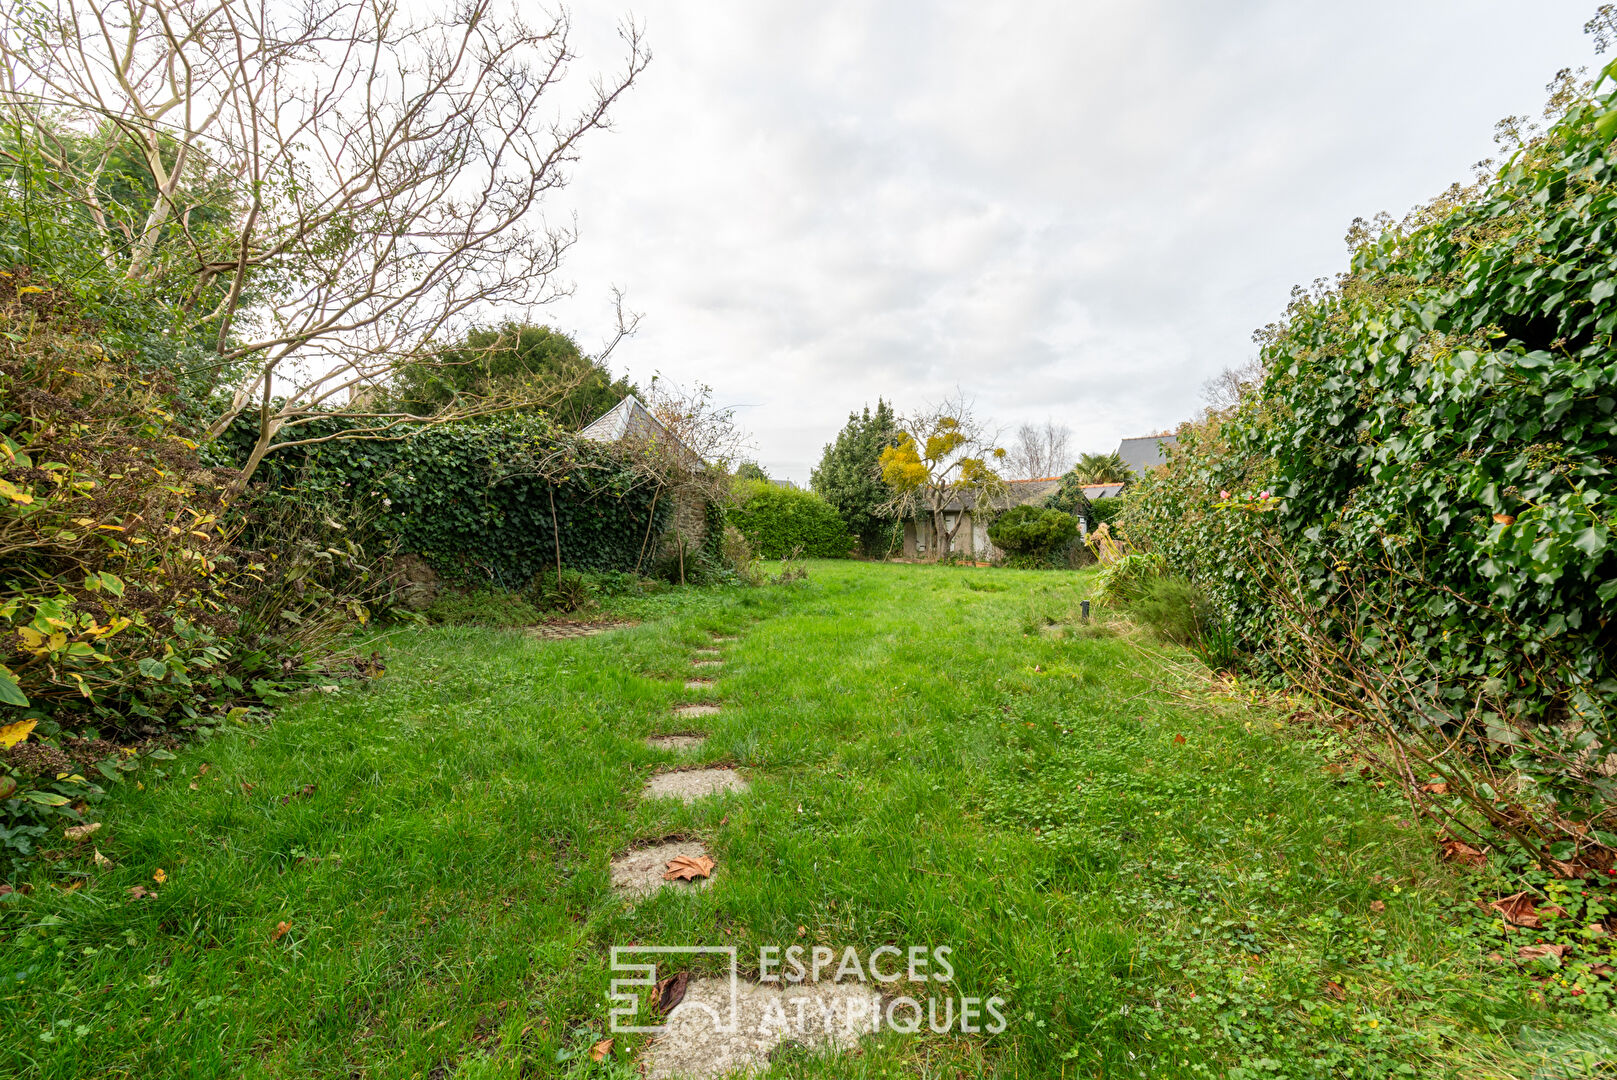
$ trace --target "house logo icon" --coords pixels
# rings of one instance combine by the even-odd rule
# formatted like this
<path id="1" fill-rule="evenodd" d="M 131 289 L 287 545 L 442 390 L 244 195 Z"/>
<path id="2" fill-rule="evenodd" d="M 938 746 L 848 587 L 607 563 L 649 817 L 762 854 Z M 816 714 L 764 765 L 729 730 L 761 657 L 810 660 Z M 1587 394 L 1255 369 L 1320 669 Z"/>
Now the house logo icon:
<path id="1" fill-rule="evenodd" d="M 668 956 L 717 954 L 727 957 L 729 991 L 727 1010 L 699 1001 L 686 1002 L 680 1007 L 699 1009 L 711 1015 L 715 1032 L 733 1035 L 738 1030 L 739 1022 L 737 952 L 735 946 L 613 946 L 610 953 L 610 971 L 627 976 L 611 980 L 609 1000 L 616 1003 L 610 1012 L 610 1031 L 615 1034 L 661 1034 L 665 1029 L 666 1017 L 659 1023 L 649 1024 L 636 1021 L 659 1019 L 654 1016 L 641 1016 L 641 994 L 655 989 L 659 980 L 659 958 Z"/>

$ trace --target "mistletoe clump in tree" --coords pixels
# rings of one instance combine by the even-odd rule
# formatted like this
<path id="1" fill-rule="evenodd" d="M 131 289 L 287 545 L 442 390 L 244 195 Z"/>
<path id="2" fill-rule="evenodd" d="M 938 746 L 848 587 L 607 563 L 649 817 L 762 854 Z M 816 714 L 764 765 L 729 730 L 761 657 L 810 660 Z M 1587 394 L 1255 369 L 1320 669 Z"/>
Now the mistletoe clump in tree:
<path id="1" fill-rule="evenodd" d="M 969 403 L 955 397 L 902 421 L 895 444 L 880 452 L 881 476 L 894 494 L 883 510 L 893 517 L 930 516 L 935 538 L 931 554 L 935 559 L 951 549 L 956 533 L 967 516 L 956 513 L 953 527 L 947 527 L 945 511 L 951 504 L 983 503 L 1004 491 L 1004 481 L 988 462 L 1005 459 L 1006 449 L 992 445 L 992 439 L 974 415 Z"/>

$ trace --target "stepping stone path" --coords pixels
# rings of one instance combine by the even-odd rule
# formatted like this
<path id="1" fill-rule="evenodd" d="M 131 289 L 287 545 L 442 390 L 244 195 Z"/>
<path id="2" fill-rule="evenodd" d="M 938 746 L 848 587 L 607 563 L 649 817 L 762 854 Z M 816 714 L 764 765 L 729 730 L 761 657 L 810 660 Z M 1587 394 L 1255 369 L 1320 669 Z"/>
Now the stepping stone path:
<path id="1" fill-rule="evenodd" d="M 663 1031 L 645 1046 L 641 1066 L 646 1080 L 694 1080 L 766 1072 L 776 1051 L 788 1043 L 815 1054 L 852 1048 L 882 1005 L 880 994 L 861 983 L 763 984 L 737 981 L 734 985 L 735 1016 L 731 1016 L 732 984 L 729 978 L 700 978 L 689 981 L 681 1001 L 663 1021 Z M 698 859 L 709 854 L 698 840 L 675 840 L 639 848 L 611 861 L 613 890 L 627 899 L 642 899 L 666 888 L 689 891 L 710 886 L 712 876 L 691 881 L 663 879 L 669 863 L 680 855 Z M 642 799 L 678 798 L 688 805 L 701 798 L 749 790 L 748 782 L 732 768 L 704 768 L 654 774 L 643 789 Z M 700 749 L 708 736 L 696 733 L 649 736 L 647 746 L 675 752 Z M 673 714 L 683 718 L 712 715 L 721 711 L 717 704 L 692 703 L 675 706 Z M 715 668 L 723 665 L 720 649 L 696 649 L 695 668 Z M 707 690 L 715 684 L 711 678 L 695 677 L 685 680 L 686 690 Z M 735 637 L 712 635 L 715 642 L 735 641 Z M 639 1022 L 654 1023 L 653 1017 L 643 1017 Z"/>
<path id="2" fill-rule="evenodd" d="M 706 742 L 707 736 L 700 734 L 674 734 L 672 735 L 653 736 L 646 739 L 647 745 L 655 749 L 661 749 L 675 751 L 699 749 Z"/>
<path id="3" fill-rule="evenodd" d="M 730 1019 L 731 983 L 728 978 L 692 979 L 682 999 L 666 1019 L 664 1031 L 646 1046 L 642 1059 L 646 1080 L 691 1080 L 742 1073 L 762 1073 L 769 1068 L 771 1054 L 784 1043 L 794 1043 L 813 1053 L 849 1048 L 856 1043 L 861 1031 L 869 1031 L 872 1011 L 880 1007 L 880 994 L 860 983 L 761 984 L 737 981 L 733 1030 L 718 1031 L 718 1018 Z"/>
<path id="4" fill-rule="evenodd" d="M 713 876 L 691 880 L 665 880 L 663 876 L 669 862 L 677 856 L 701 857 L 709 854 L 704 845 L 694 839 L 667 842 L 634 850 L 611 862 L 611 876 L 613 889 L 620 895 L 630 898 L 648 897 L 665 888 L 684 891 L 709 887 Z"/>
<path id="5" fill-rule="evenodd" d="M 649 779 L 642 793 L 642 799 L 677 798 L 688 805 L 699 798 L 730 792 L 745 792 L 750 785 L 734 770 L 725 768 L 705 768 L 656 774 Z"/>

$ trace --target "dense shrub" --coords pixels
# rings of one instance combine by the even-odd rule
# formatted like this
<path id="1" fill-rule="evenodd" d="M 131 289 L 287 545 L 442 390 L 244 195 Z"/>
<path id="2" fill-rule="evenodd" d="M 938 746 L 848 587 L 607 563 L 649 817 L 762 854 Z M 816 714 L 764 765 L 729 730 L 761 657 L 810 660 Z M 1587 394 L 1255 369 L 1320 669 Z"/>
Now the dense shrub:
<path id="1" fill-rule="evenodd" d="M 1472 192 L 1454 192 L 1399 226 L 1360 239 L 1349 273 L 1333 288 L 1295 297 L 1285 322 L 1268 332 L 1262 352 L 1265 380 L 1229 412 L 1183 429 L 1168 465 L 1130 488 L 1122 521 L 1126 534 L 1205 587 L 1258 667 L 1291 676 L 1349 708 L 1404 721 L 1415 739 L 1459 740 L 1475 752 L 1466 765 L 1449 755 L 1435 769 L 1474 771 L 1450 785 L 1478 793 L 1473 808 L 1535 843 L 1582 844 L 1575 821 L 1603 812 L 1605 780 L 1595 768 L 1617 745 L 1617 626 L 1605 616 L 1617 589 L 1611 496 L 1617 457 L 1617 353 L 1612 349 L 1617 307 L 1607 238 L 1617 229 L 1617 163 L 1609 149 L 1617 124 L 1617 94 L 1576 97 L 1545 138 L 1524 148 L 1492 179 Z"/>
<path id="2" fill-rule="evenodd" d="M 1089 501 L 1089 512 L 1088 519 L 1091 529 L 1101 524 L 1115 524 L 1122 510 L 1123 503 L 1121 497 L 1101 497 Z"/>
<path id="3" fill-rule="evenodd" d="M 743 534 L 755 555 L 768 559 L 781 559 L 800 549 L 804 557 L 819 558 L 847 557 L 853 542 L 836 510 L 818 494 L 756 481 L 741 481 L 735 485 L 735 503 L 727 511 L 727 520 Z"/>
<path id="4" fill-rule="evenodd" d="M 573 570 L 630 571 L 650 564 L 656 542 L 672 516 L 673 505 L 618 449 L 563 432 L 542 415 L 505 416 L 426 427 L 399 441 L 338 440 L 278 451 L 265 459 L 259 477 L 266 488 L 294 487 L 305 497 L 341 498 L 350 509 L 367 508 L 376 534 L 405 551 L 420 554 L 448 579 L 518 590 L 558 559 Z M 241 421 L 228 435 L 233 456 L 243 458 L 255 435 L 249 421 Z M 341 420 L 337 418 L 310 427 L 316 433 L 335 431 Z"/>
<path id="5" fill-rule="evenodd" d="M 1067 546 L 1077 537 L 1077 519 L 1058 510 L 1029 505 L 1013 507 L 998 515 L 987 529 L 989 538 L 995 546 L 1013 556 L 1042 556 Z"/>
<path id="6" fill-rule="evenodd" d="M 232 473 L 206 468 L 175 409 L 176 387 L 162 375 L 109 350 L 76 301 L 13 270 L 0 274 L 0 724 L 0 767 L 0 845 L 17 867 L 57 817 L 75 821 L 137 760 L 117 747 L 181 728 L 200 731 L 256 704 L 278 702 L 286 690 L 311 676 L 337 636 L 368 616 L 362 587 L 371 573 L 362 549 L 334 534 L 342 530 L 311 519 L 310 506 L 290 499 L 230 500 Z M 249 531 L 274 540 L 267 550 L 242 539 Z"/>

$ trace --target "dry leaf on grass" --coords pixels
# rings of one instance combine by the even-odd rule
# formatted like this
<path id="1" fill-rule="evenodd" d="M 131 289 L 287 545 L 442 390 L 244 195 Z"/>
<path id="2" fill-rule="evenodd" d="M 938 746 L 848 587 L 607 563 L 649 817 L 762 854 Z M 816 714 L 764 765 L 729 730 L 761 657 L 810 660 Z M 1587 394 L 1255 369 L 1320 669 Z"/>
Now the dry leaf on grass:
<path id="1" fill-rule="evenodd" d="M 1530 928 L 1537 928 L 1541 925 L 1539 913 L 1530 895 L 1525 891 L 1494 901 L 1486 906 L 1499 913 L 1506 921 L 1518 926 Z"/>
<path id="2" fill-rule="evenodd" d="M 1173 742 L 1180 745 L 1185 744 L 1187 740 L 1182 734 L 1176 734 L 1174 737 Z"/>
<path id="3" fill-rule="evenodd" d="M 162 868 L 158 868 L 153 875 L 153 879 L 156 884 L 161 885 L 165 884 L 167 879 L 166 871 Z"/>
<path id="4" fill-rule="evenodd" d="M 690 980 L 690 972 L 680 972 L 662 979 L 655 987 L 655 996 L 652 1006 L 657 1013 L 665 1015 L 672 1011 L 683 999 Z"/>
<path id="5" fill-rule="evenodd" d="M 1442 860 L 1447 861 L 1459 862 L 1464 865 L 1475 866 L 1479 867 L 1485 865 L 1487 860 L 1485 853 L 1461 841 L 1453 839 L 1439 841 L 1442 852 Z"/>
<path id="6" fill-rule="evenodd" d="M 668 862 L 666 871 L 663 875 L 663 880 L 683 880 L 690 881 L 696 878 L 709 876 L 716 865 L 715 860 L 705 855 L 699 856 L 679 855 Z"/>
<path id="7" fill-rule="evenodd" d="M 1524 959 L 1538 959 L 1552 956 L 1558 959 L 1563 958 L 1569 947 L 1564 944 L 1542 944 L 1531 946 L 1523 946 L 1518 949 L 1518 957 Z"/>
<path id="8" fill-rule="evenodd" d="M 1420 785 L 1419 790 L 1424 793 L 1440 795 L 1448 794 L 1449 789 L 1447 782 L 1436 782 Z"/>
<path id="9" fill-rule="evenodd" d="M 279 921 L 272 932 L 271 937 L 271 941 L 277 941 L 288 933 L 292 928 L 291 923 L 284 921 Z"/>
<path id="10" fill-rule="evenodd" d="M 1324 987 L 1326 995 L 1336 1000 L 1345 1000 L 1346 996 L 1346 989 L 1340 984 L 1331 980 L 1327 980 Z"/>
<path id="11" fill-rule="evenodd" d="M 143 886 L 138 885 L 131 887 L 127 890 L 133 899 L 139 900 L 140 899 L 155 898 L 157 894 L 153 891 L 147 889 Z"/>
<path id="12" fill-rule="evenodd" d="M 93 864 L 98 867 L 103 869 L 111 867 L 113 863 L 95 848 L 93 856 Z"/>
<path id="13" fill-rule="evenodd" d="M 64 838 L 76 842 L 80 842 L 88 838 L 101 828 L 100 821 L 88 824 L 66 828 L 64 832 Z"/>
<path id="14" fill-rule="evenodd" d="M 615 1039 L 608 1037 L 597 1042 L 590 1048 L 590 1054 L 592 1061 L 599 1062 L 611 1053 Z"/>
<path id="15" fill-rule="evenodd" d="M 1370 910 L 1374 912 L 1383 912 L 1386 906 L 1384 901 L 1378 899 L 1371 902 L 1370 906 Z"/>

